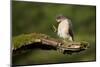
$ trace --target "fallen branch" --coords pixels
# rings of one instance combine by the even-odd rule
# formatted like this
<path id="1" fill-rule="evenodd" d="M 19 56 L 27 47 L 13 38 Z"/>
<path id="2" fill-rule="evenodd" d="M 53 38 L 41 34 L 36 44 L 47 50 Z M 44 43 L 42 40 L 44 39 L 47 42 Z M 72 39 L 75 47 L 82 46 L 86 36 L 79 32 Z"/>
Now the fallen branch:
<path id="1" fill-rule="evenodd" d="M 23 48 L 31 46 L 32 47 L 36 48 L 37 45 L 39 48 L 43 47 L 41 48 L 46 48 L 48 50 L 50 49 L 48 49 L 50 46 L 52 50 L 54 48 L 60 52 L 64 53 L 65 55 L 65 53 L 70 54 L 74 53 L 75 52 L 79 52 L 83 50 L 85 50 L 89 47 L 89 43 L 84 41 L 80 42 L 66 42 L 68 41 L 64 42 L 66 41 L 60 39 L 52 38 L 51 37 L 44 34 L 33 33 L 29 34 L 24 34 L 13 38 L 13 47 L 12 45 L 13 51 L 17 51 L 18 49 L 22 49 L 23 45 L 25 47 Z"/>

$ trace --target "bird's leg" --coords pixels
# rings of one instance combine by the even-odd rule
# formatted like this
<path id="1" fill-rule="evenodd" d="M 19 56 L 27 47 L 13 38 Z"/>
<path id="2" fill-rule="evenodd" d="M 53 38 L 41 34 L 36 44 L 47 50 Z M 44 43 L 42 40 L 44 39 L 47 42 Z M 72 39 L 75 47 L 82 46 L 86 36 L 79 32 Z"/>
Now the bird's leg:
<path id="1" fill-rule="evenodd" d="M 69 41 L 68 38 L 64 38 L 63 41 L 65 43 Z"/>
<path id="2" fill-rule="evenodd" d="M 67 38 L 64 38 L 63 41 L 64 43 L 68 42 L 72 42 L 73 41 L 71 37 Z"/>

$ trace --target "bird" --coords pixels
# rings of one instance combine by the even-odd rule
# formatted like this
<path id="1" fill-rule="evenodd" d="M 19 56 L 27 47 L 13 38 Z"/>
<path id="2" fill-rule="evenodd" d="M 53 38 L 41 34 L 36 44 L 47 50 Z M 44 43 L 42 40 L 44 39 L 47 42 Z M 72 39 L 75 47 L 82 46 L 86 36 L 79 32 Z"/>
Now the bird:
<path id="1" fill-rule="evenodd" d="M 60 15 L 56 17 L 56 20 L 58 24 L 57 32 L 58 36 L 64 39 L 64 40 L 73 41 L 74 41 L 74 36 L 72 28 L 72 24 L 70 19 L 62 15 Z"/>

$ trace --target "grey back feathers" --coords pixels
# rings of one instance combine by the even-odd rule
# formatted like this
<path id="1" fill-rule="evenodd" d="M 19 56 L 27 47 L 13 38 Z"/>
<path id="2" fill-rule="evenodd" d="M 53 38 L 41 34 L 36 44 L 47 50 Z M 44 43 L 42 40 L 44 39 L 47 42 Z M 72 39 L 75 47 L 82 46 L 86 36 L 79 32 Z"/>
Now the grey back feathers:
<path id="1" fill-rule="evenodd" d="M 69 27 L 69 33 L 72 38 L 73 42 L 74 41 L 74 37 L 72 24 L 71 20 L 68 20 L 69 24 L 70 29 Z"/>

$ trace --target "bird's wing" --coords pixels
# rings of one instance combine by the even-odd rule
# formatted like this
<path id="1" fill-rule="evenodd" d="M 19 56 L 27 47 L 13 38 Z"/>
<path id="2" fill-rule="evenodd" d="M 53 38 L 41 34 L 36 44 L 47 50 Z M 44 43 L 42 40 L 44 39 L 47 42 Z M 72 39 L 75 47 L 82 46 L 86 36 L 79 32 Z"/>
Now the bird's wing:
<path id="1" fill-rule="evenodd" d="M 74 40 L 74 36 L 72 26 L 71 20 L 67 20 L 69 21 L 69 33 L 72 38 L 73 42 Z"/>

